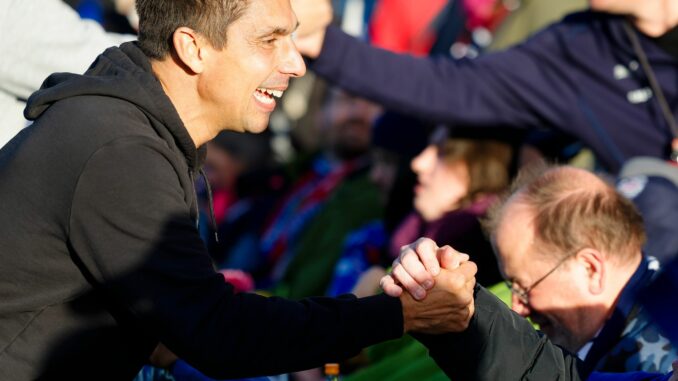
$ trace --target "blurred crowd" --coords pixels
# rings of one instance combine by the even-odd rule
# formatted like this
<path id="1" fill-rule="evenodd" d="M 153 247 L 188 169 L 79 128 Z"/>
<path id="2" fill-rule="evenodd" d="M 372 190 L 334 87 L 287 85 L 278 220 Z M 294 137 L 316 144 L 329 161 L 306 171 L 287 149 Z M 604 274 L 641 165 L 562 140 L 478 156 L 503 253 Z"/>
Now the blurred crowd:
<path id="1" fill-rule="evenodd" d="M 603 76 L 579 61 L 595 59 L 584 55 L 563 63 L 560 58 L 580 51 L 612 49 L 603 43 L 559 46 L 585 28 L 577 24 L 589 16 L 587 0 L 333 0 L 334 18 L 320 56 L 307 58 L 313 72 L 294 80 L 271 118 L 269 129 L 259 134 L 224 131 L 208 143 L 204 177 L 196 180 L 199 203 L 199 231 L 216 267 L 237 291 L 299 299 L 309 296 L 353 294 L 361 297 L 382 293 L 380 282 L 400 260 L 402 248 L 424 236 L 468 255 L 479 267 L 475 278 L 558 345 L 577 356 L 590 372 L 644 372 L 668 375 L 677 356 L 675 293 L 678 289 L 678 167 L 671 160 L 671 136 L 659 106 L 652 106 L 650 119 L 637 116 L 659 96 L 650 83 L 640 89 L 624 83 L 626 103 L 602 99 L 606 82 L 589 83 L 590 94 L 563 82 L 591 80 L 568 72 L 568 67 Z M 4 144 L 29 123 L 22 115 L 28 98 L 51 72 L 83 72 L 104 48 L 134 39 L 138 22 L 132 0 L 2 0 L 1 28 L 13 41 L 0 42 L 4 57 L 0 62 L 0 144 Z M 371 347 L 340 365 L 344 380 L 433 380 L 455 378 L 426 355 L 427 349 L 418 341 L 409 337 Z M 641 36 L 643 44 L 655 43 L 647 52 L 674 119 L 678 112 L 678 30 L 674 26 L 666 38 Z M 167 350 L 154 365 L 145 367 L 136 380 L 209 380 Z M 630 44 L 611 74 L 617 82 L 649 76 Z M 324 379 L 320 368 L 269 379 L 306 380 Z M 464 91 L 447 106 L 441 95 L 462 78 Z M 621 34 L 603 22 L 592 20 L 594 30 Z M 615 117 L 637 124 L 635 132 L 620 128 Z M 370 61 L 361 52 L 368 44 L 380 48 Z M 388 77 L 402 79 L 385 83 L 363 82 L 357 71 L 375 82 Z M 404 289 L 408 285 L 406 272 L 393 273 Z M 549 26 L 572 13 L 562 30 Z M 596 120 L 597 106 L 614 116 Z M 444 62 L 454 62 L 456 73 L 447 75 Z M 652 133 L 648 120 L 662 126 L 662 132 Z M 544 241 L 539 254 L 529 245 Z M 421 72 L 440 79 L 420 79 Z M 379 56 L 394 58 L 380 64 Z M 582 259 L 581 269 L 570 262 Z"/>

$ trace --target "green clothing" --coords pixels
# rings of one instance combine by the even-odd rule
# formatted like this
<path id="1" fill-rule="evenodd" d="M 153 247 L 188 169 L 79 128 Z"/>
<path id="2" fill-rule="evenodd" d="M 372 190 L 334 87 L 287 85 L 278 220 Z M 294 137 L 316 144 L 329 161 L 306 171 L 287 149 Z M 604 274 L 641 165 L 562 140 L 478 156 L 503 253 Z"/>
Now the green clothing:
<path id="1" fill-rule="evenodd" d="M 368 356 L 373 364 L 343 378 L 347 381 L 366 381 L 379 380 L 400 381 L 419 380 L 436 381 L 449 379 L 428 354 L 428 349 L 408 335 L 400 339 L 378 344 L 368 348 Z M 488 289 L 506 304 L 510 306 L 511 293 L 503 282 Z"/>
<path id="2" fill-rule="evenodd" d="M 311 219 L 299 238 L 297 247 L 292 248 L 296 253 L 280 283 L 274 290 L 274 294 L 294 299 L 314 295 L 324 295 L 331 280 L 335 264 L 341 255 L 344 240 L 349 233 L 374 220 L 382 218 L 383 209 L 378 188 L 369 180 L 367 171 L 360 172 L 344 180 L 333 193 L 322 207 L 318 214 Z"/>

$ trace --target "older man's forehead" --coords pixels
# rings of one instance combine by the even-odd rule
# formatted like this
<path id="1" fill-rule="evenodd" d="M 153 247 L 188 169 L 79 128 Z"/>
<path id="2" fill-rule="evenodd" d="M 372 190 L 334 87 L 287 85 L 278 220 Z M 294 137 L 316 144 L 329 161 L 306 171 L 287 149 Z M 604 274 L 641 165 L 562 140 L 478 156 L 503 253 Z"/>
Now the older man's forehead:
<path id="1" fill-rule="evenodd" d="M 524 204 L 514 200 L 508 202 L 505 206 L 497 230 L 493 239 L 496 253 L 500 262 L 501 269 L 505 276 L 512 277 L 518 276 L 515 272 L 520 272 L 524 266 L 524 262 L 530 259 L 530 254 L 534 247 L 534 238 L 533 213 L 531 209 Z"/>

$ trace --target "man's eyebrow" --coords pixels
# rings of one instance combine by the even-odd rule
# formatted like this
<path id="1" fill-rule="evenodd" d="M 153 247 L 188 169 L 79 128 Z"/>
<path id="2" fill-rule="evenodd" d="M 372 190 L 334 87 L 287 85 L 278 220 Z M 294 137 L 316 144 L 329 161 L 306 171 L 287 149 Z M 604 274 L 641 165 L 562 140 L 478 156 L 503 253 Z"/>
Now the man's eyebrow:
<path id="1" fill-rule="evenodd" d="M 295 27 L 291 30 L 287 28 L 281 27 L 273 27 L 273 28 L 262 31 L 259 35 L 260 38 L 262 38 L 275 35 L 287 35 L 292 33 L 297 30 L 300 24 L 299 24 L 298 20 L 295 26 Z"/>

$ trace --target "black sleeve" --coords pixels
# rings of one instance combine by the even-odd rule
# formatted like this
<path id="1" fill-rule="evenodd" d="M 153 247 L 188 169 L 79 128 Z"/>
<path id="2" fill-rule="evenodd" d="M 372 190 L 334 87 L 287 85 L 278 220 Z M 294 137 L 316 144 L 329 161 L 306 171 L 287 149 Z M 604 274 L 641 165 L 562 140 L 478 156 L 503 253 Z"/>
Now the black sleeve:
<path id="1" fill-rule="evenodd" d="M 311 298 L 298 302 L 249 294 L 234 294 L 232 289 L 215 270 L 200 238 L 186 202 L 186 194 L 175 171 L 180 170 L 164 147 L 142 139 L 113 142 L 94 154 L 83 171 L 74 194 L 69 236 L 74 254 L 95 287 L 102 290 L 117 309 L 124 311 L 139 325 L 187 362 L 209 376 L 217 378 L 237 378 L 256 375 L 276 374 L 309 368 L 355 355 L 362 347 L 403 335 L 402 307 L 398 299 L 381 296 L 362 299 L 348 298 Z"/>
<path id="2" fill-rule="evenodd" d="M 460 381 L 475 380 L 566 380 L 578 381 L 583 379 L 580 375 L 580 361 L 572 354 L 553 344 L 541 333 L 535 330 L 529 322 L 509 309 L 506 305 L 481 286 L 477 286 L 475 294 L 475 313 L 467 330 L 461 333 L 434 336 L 428 335 L 416 335 L 415 337 L 428 347 L 430 355 L 442 370 L 452 379 Z"/>

